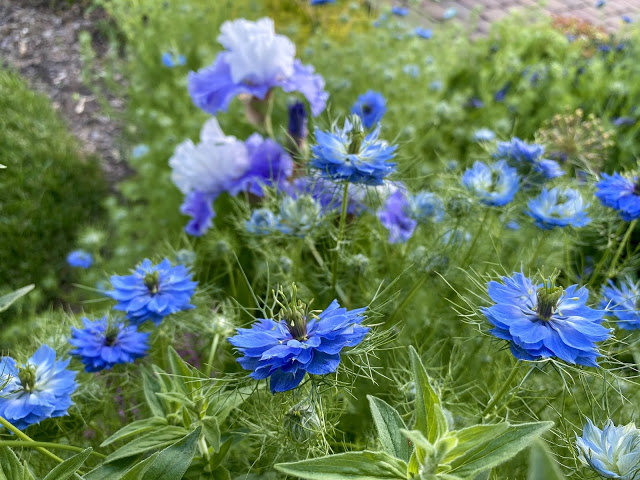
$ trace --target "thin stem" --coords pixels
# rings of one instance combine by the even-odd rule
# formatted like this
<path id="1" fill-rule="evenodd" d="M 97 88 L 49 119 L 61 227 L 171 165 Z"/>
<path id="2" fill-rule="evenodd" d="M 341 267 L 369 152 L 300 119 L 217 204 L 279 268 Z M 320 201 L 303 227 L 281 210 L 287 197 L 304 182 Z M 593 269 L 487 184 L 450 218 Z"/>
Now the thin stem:
<path id="1" fill-rule="evenodd" d="M 469 249 L 464 259 L 461 264 L 464 265 L 469 259 L 473 252 L 478 240 L 482 233 L 487 220 L 490 213 L 490 209 L 486 208 L 479 227 L 477 232 Z M 452 233 L 455 234 L 455 232 Z"/>
<path id="2" fill-rule="evenodd" d="M 338 237 L 337 241 L 336 250 L 334 254 L 332 266 L 332 289 L 335 293 L 336 290 L 337 276 L 336 274 L 339 255 L 341 248 L 342 239 L 343 239 L 347 213 L 348 195 L 348 182 L 345 182 L 342 200 L 342 206 L 339 227 Z"/>
<path id="3" fill-rule="evenodd" d="M 267 133 L 271 139 L 275 140 L 275 136 L 273 131 L 272 122 L 271 116 L 272 116 L 274 100 L 275 96 L 271 94 L 268 101 L 267 106 L 267 110 L 265 114 L 265 129 Z"/>
<path id="4" fill-rule="evenodd" d="M 312 240 L 308 237 L 306 237 L 306 241 L 312 254 L 314 258 L 318 264 L 323 270 L 328 271 L 324 262 L 320 254 L 316 248 Z M 336 292 L 342 303 L 345 304 L 349 303 L 345 293 L 339 285 L 336 285 Z"/>
<path id="5" fill-rule="evenodd" d="M 627 243 L 630 236 L 634 229 L 637 222 L 637 219 L 631 222 L 622 240 L 619 245 L 614 257 L 611 263 L 608 275 L 609 279 L 614 275 L 618 260 L 623 250 Z"/>
<path id="6" fill-rule="evenodd" d="M 594 283 L 603 267 L 606 260 L 608 258 L 609 248 L 603 253 L 603 254 L 599 262 L 594 270 L 588 283 L 588 286 L 590 286 Z M 614 238 L 618 238 L 624 228 L 624 223 L 621 223 L 619 226 Z"/>
<path id="7" fill-rule="evenodd" d="M 234 273 L 231 262 L 227 257 L 226 264 L 227 262 L 227 269 L 231 287 L 232 293 L 234 298 L 237 299 L 238 295 L 237 294 L 236 282 L 235 281 Z"/>
<path id="8" fill-rule="evenodd" d="M 214 337 L 209 353 L 208 360 L 205 367 L 205 375 L 210 376 L 211 371 L 214 358 L 219 343 L 220 335 L 221 334 L 216 334 Z"/>
<path id="9" fill-rule="evenodd" d="M 35 442 L 30 437 L 25 434 L 9 422 L 7 420 L 0 416 L 0 424 L 12 432 L 18 437 L 22 439 L 26 442 Z M 50 452 L 44 448 L 38 446 L 34 448 L 59 463 L 63 463 L 63 459 Z"/>
<path id="10" fill-rule="evenodd" d="M 509 389 L 510 385 L 517 375 L 519 371 L 519 363 L 515 364 L 509 376 L 502 386 L 495 395 L 493 395 L 486 407 L 481 414 L 481 418 L 488 414 L 491 410 L 504 396 Z"/>
<path id="11" fill-rule="evenodd" d="M 77 452 L 84 452 L 83 448 L 70 445 L 60 444 L 50 442 L 30 441 L 31 442 L 16 440 L 0 440 L 0 447 L 29 448 L 41 447 L 44 448 L 59 449 Z M 108 457 L 106 455 L 93 451 L 90 454 L 103 459 Z"/>
<path id="12" fill-rule="evenodd" d="M 414 286 L 400 304 L 395 310 L 389 319 L 384 323 L 392 325 L 397 316 L 407 305 L 423 285 L 427 278 L 426 274 L 417 282 L 416 282 Z"/>

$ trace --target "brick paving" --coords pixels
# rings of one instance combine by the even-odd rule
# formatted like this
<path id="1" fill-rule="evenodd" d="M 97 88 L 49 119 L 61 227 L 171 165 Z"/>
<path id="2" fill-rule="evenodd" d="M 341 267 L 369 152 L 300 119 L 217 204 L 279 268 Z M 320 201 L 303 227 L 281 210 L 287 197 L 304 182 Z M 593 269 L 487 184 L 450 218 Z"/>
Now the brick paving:
<path id="1" fill-rule="evenodd" d="M 635 22 L 640 21 L 640 0 L 607 0 L 601 8 L 596 7 L 596 0 L 448 0 L 436 2 L 432 0 L 422 0 L 419 7 L 413 6 L 412 10 L 428 23 L 445 21 L 446 12 L 455 9 L 457 15 L 448 21 L 461 21 L 466 23 L 477 20 L 476 32 L 480 34 L 486 34 L 492 22 L 499 20 L 515 10 L 525 11 L 532 15 L 548 14 L 552 16 L 573 17 L 588 21 L 611 32 L 618 30 L 624 25 L 623 15 L 630 17 Z M 394 4 L 404 3 L 400 1 Z"/>

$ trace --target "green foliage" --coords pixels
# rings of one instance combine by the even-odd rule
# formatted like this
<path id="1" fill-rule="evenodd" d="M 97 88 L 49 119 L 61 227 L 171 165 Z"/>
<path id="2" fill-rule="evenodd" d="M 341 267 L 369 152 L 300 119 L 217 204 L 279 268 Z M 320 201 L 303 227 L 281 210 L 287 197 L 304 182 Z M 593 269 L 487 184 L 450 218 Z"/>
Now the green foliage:
<path id="1" fill-rule="evenodd" d="M 100 223 L 103 212 L 101 205 L 106 190 L 100 169 L 95 159 L 85 157 L 78 152 L 78 147 L 45 96 L 30 91 L 20 76 L 5 70 L 0 70 L 0 163 L 6 166 L 0 173 L 0 234 L 2 241 L 0 256 L 0 289 L 13 289 L 29 283 L 36 284 L 38 294 L 30 296 L 30 301 L 35 302 L 50 299 L 59 293 L 61 285 L 70 280 L 69 270 L 65 263 L 66 255 L 75 248 L 76 234 L 82 226 L 89 223 Z"/>

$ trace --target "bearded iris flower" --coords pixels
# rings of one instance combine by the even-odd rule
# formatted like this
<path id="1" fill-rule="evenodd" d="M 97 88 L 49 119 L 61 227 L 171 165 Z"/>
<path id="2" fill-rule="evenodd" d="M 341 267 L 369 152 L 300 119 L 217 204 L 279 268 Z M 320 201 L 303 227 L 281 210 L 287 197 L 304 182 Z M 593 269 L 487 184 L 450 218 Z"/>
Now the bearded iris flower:
<path id="1" fill-rule="evenodd" d="M 627 278 L 620 282 L 618 287 L 611 279 L 603 288 L 601 307 L 617 318 L 617 323 L 620 328 L 628 330 L 640 329 L 640 291 L 640 282 L 633 282 L 631 279 Z"/>
<path id="2" fill-rule="evenodd" d="M 386 111 L 386 101 L 383 95 L 377 92 L 369 90 L 366 93 L 359 96 L 357 101 L 351 109 L 351 113 L 357 115 L 361 118 L 362 122 L 366 128 L 371 128 L 378 123 L 379 123 Z"/>
<path id="3" fill-rule="evenodd" d="M 498 338 L 508 341 L 513 354 L 517 359 L 530 361 L 548 358 L 558 358 L 572 364 L 597 367 L 596 358 L 600 356 L 596 343 L 608 339 L 611 331 L 601 325 L 604 312 L 586 306 L 589 293 L 586 288 L 573 285 L 565 289 L 554 285 L 555 276 L 547 279 L 542 283 L 535 284 L 522 273 L 515 273 L 510 277 L 502 277 L 502 283 L 491 281 L 488 285 L 488 294 L 495 305 L 481 309 L 486 318 L 494 327 L 490 332 Z"/>
<path id="4" fill-rule="evenodd" d="M 383 185 L 386 177 L 395 171 L 396 164 L 389 162 L 395 155 L 396 146 L 390 146 L 384 141 L 379 139 L 380 125 L 367 135 L 364 134 L 360 117 L 352 115 L 345 121 L 342 130 L 335 126 L 331 132 L 326 132 L 316 129 L 316 140 L 317 144 L 311 147 L 313 156 L 310 163 L 311 167 L 317 169 L 320 176 L 333 181 L 345 181 L 370 185 Z"/>
<path id="5" fill-rule="evenodd" d="M 640 188 L 638 185 L 638 177 L 634 176 L 632 179 L 624 177 L 618 173 L 611 175 L 602 173 L 602 178 L 596 185 L 597 190 L 595 195 L 601 202 L 605 206 L 613 209 L 617 211 L 622 219 L 626 221 L 631 221 L 640 218 Z"/>
<path id="6" fill-rule="evenodd" d="M 325 375 L 336 371 L 341 361 L 340 353 L 344 348 L 358 345 L 370 329 L 361 325 L 366 307 L 349 311 L 341 307 L 335 299 L 328 308 L 316 316 L 309 312 L 306 305 L 296 299 L 295 289 L 293 299 L 286 305 L 282 305 L 282 311 L 277 319 L 260 319 L 249 328 L 237 328 L 237 334 L 227 340 L 243 355 L 237 362 L 246 370 L 252 370 L 250 377 L 259 380 L 269 378 L 271 393 L 282 392 L 296 388 L 302 381 L 306 374 L 315 375 Z"/>
<path id="7" fill-rule="evenodd" d="M 625 480 L 637 480 L 640 476 L 640 432 L 634 424 L 630 423 L 624 426 L 615 426 L 612 420 L 608 420 L 602 430 L 595 426 L 591 420 L 587 418 L 587 424 L 584 425 L 581 438 L 576 435 L 576 443 L 579 453 L 579 458 L 583 464 L 589 466 L 597 473 L 605 478 Z"/>
<path id="8" fill-rule="evenodd" d="M 117 364 L 124 363 L 132 363 L 135 359 L 145 356 L 149 347 L 148 342 L 149 333 L 138 332 L 136 326 L 126 326 L 121 322 L 109 322 L 106 317 L 93 321 L 83 316 L 83 329 L 72 328 L 72 336 L 69 343 L 75 347 L 71 354 L 79 357 L 84 365 L 87 372 L 95 372 L 105 369 L 110 369 Z"/>
<path id="9" fill-rule="evenodd" d="M 0 415 L 19 429 L 23 430 L 30 425 L 38 423 L 45 419 L 59 417 L 67 415 L 68 409 L 73 404 L 71 396 L 78 386 L 75 380 L 76 372 L 66 369 L 70 360 L 56 360 L 56 352 L 50 347 L 43 344 L 25 364 L 20 364 L 10 357 L 0 357 Z"/>
<path id="10" fill-rule="evenodd" d="M 111 276 L 111 283 L 115 289 L 104 293 L 118 302 L 113 308 L 119 311 L 124 311 L 130 322 L 135 325 L 139 325 L 150 319 L 157 325 L 162 321 L 165 316 L 184 310 L 195 308 L 190 302 L 191 298 L 195 292 L 196 282 L 192 281 L 192 275 L 184 265 L 172 266 L 169 260 L 165 259 L 160 263 L 154 266 L 150 259 L 144 259 L 131 275 L 125 276 Z"/>
<path id="11" fill-rule="evenodd" d="M 493 206 L 503 206 L 512 201 L 519 187 L 519 177 L 515 168 L 509 167 L 506 161 L 502 160 L 491 165 L 487 165 L 482 162 L 475 162 L 473 166 L 464 173 L 462 179 L 462 183 L 477 196 L 480 201 L 486 205 Z"/>
<path id="12" fill-rule="evenodd" d="M 570 188 L 562 189 L 557 187 L 550 190 L 544 189 L 539 195 L 528 202 L 528 209 L 525 213 L 534 219 L 536 226 L 545 230 L 549 230 L 558 227 L 562 228 L 567 226 L 580 227 L 587 225 L 590 221 L 586 211 L 588 204 L 585 204 L 583 199 L 578 191 Z"/>

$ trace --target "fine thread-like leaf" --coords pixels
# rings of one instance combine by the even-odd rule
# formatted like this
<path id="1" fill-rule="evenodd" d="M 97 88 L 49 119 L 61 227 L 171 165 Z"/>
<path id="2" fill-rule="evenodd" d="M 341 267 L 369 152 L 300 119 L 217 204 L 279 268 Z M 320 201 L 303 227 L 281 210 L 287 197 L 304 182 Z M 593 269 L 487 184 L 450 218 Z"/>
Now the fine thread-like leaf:
<path id="1" fill-rule="evenodd" d="M 368 395 L 371 412 L 375 423 L 378 434 L 378 438 L 384 451 L 406 462 L 409 461 L 411 450 L 409 443 L 406 437 L 402 434 L 401 429 L 407 429 L 405 424 L 400 415 L 396 410 L 384 401 L 374 396 Z"/>

